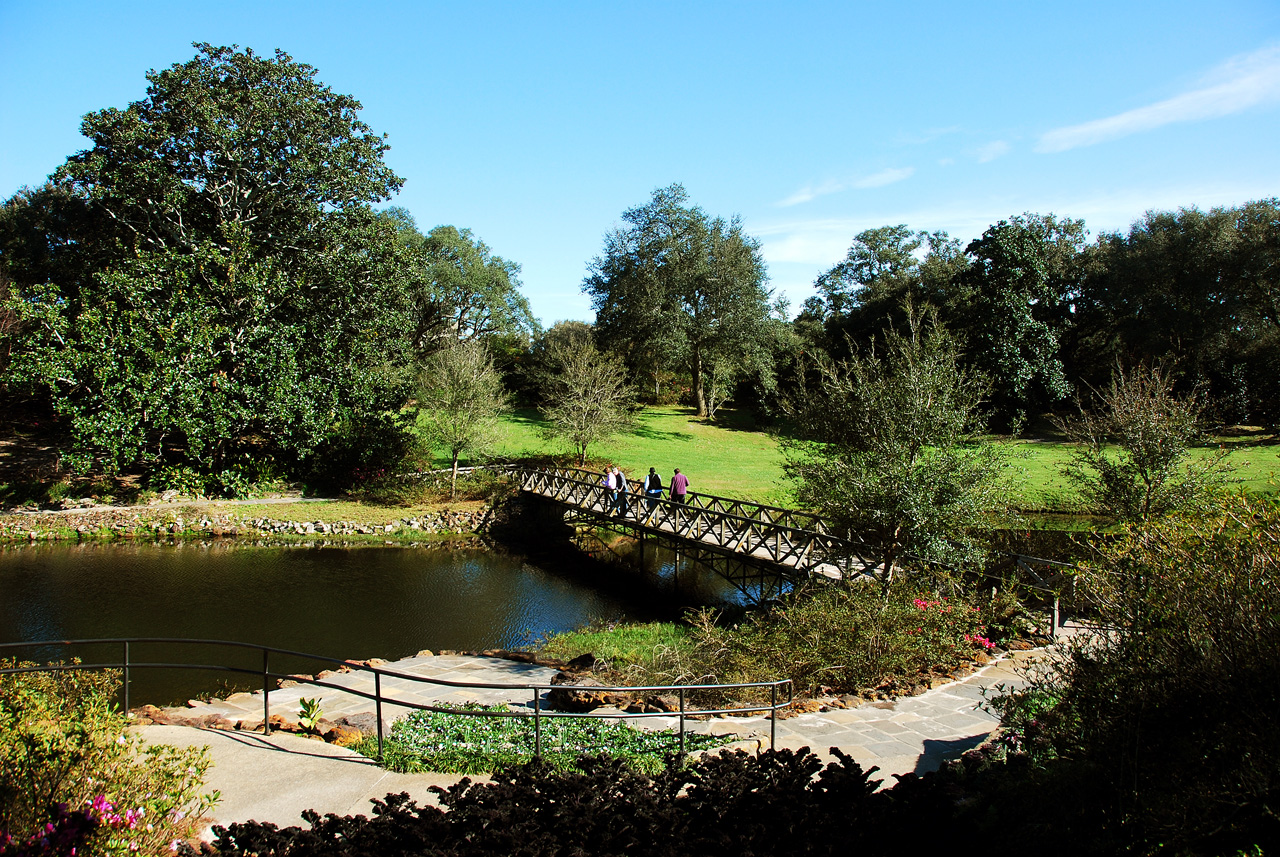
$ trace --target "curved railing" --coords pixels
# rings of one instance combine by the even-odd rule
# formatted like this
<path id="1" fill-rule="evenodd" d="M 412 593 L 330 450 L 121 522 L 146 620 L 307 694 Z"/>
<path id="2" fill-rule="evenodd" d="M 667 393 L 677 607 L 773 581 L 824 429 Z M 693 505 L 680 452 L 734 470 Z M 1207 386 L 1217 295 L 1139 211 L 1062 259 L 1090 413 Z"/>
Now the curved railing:
<path id="1" fill-rule="evenodd" d="M 58 640 L 0 643 L 0 651 L 55 647 L 120 645 L 122 658 L 117 662 L 76 663 L 65 662 L 0 668 L 0 675 L 59 671 L 122 670 L 123 712 L 130 710 L 130 671 L 137 669 L 203 670 L 247 674 L 262 678 L 263 732 L 269 734 L 271 681 L 283 679 L 333 690 L 374 701 L 379 759 L 383 751 L 383 706 L 388 705 L 466 716 L 501 717 L 533 717 L 535 725 L 535 755 L 541 756 L 542 721 L 547 718 L 632 719 L 677 715 L 679 720 L 679 753 L 685 752 L 685 722 L 687 717 L 769 712 L 771 748 L 776 737 L 776 712 L 792 703 L 793 689 L 790 679 L 755 683 L 588 687 L 591 693 L 664 693 L 677 695 L 680 704 L 676 712 L 630 712 L 584 713 L 544 710 L 542 695 L 565 684 L 459 682 L 416 675 L 358 662 L 244 642 L 183 638 L 106 638 L 98 639 Z M 530 692 L 532 712 L 516 711 L 465 710 L 398 698 L 383 691 L 382 684 L 384 678 L 455 689 L 502 690 Z M 261 669 L 229 665 L 141 661 L 131 658 L 132 644 L 196 645 L 254 650 L 262 655 Z M 372 674 L 375 688 L 372 693 L 322 679 L 271 671 L 271 655 L 305 659 Z M 768 689 L 771 702 L 721 708 L 688 708 L 688 694 L 700 691 L 723 691 L 754 688 Z"/>
<path id="2" fill-rule="evenodd" d="M 851 577 L 866 573 L 878 564 L 869 547 L 855 537 L 835 535 L 821 518 L 812 513 L 693 492 L 688 493 L 683 504 L 667 497 L 646 497 L 639 482 L 627 479 L 628 491 L 623 505 L 614 504 L 613 489 L 602 483 L 602 474 L 578 468 L 536 468 L 509 466 L 501 468 L 517 476 L 523 490 L 602 515 L 612 515 L 641 526 L 721 550 L 764 560 L 808 576 Z"/>

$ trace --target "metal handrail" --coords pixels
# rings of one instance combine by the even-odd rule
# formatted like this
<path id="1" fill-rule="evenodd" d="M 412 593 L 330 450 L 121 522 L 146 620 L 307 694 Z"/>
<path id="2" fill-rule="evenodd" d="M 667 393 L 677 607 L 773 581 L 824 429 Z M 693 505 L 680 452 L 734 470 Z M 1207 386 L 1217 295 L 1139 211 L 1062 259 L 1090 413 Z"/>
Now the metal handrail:
<path id="1" fill-rule="evenodd" d="M 541 722 L 543 718 L 632 719 L 667 716 L 677 713 L 679 720 L 679 753 L 685 753 L 685 717 L 769 711 L 771 749 L 775 744 L 777 711 L 793 702 L 793 686 L 790 678 L 768 682 L 634 686 L 590 686 L 590 692 L 675 692 L 680 700 L 677 712 L 620 712 L 608 714 L 547 711 L 542 710 L 542 693 L 566 686 L 552 684 L 463 682 L 420 676 L 348 660 L 246 642 L 187 638 L 155 637 L 150 638 L 106 638 L 0 643 L 0 650 L 54 646 L 99 645 L 116 644 L 122 646 L 122 661 L 114 663 L 55 663 L 24 667 L 0 668 L 0 675 L 44 672 L 122 669 L 123 712 L 129 712 L 130 669 L 144 668 L 207 670 L 250 674 L 262 677 L 264 734 L 270 734 L 270 679 L 285 679 L 347 693 L 374 701 L 377 726 L 378 759 L 383 755 L 383 704 L 463 716 L 502 717 L 533 717 L 535 722 L 535 755 L 541 757 Z M 381 691 L 382 676 L 443 687 L 470 689 L 522 690 L 532 692 L 532 713 L 513 711 L 470 710 L 419 703 L 386 696 Z M 261 651 L 262 670 L 218 664 L 137 662 L 131 659 L 130 644 L 187 644 L 231 647 Z M 371 693 L 318 679 L 270 671 L 270 654 L 275 654 L 319 661 L 374 674 L 375 692 Z M 686 700 L 688 691 L 719 691 L 750 688 L 770 688 L 770 703 L 711 709 L 687 709 Z M 779 690 L 786 687 L 786 702 L 779 702 Z"/>

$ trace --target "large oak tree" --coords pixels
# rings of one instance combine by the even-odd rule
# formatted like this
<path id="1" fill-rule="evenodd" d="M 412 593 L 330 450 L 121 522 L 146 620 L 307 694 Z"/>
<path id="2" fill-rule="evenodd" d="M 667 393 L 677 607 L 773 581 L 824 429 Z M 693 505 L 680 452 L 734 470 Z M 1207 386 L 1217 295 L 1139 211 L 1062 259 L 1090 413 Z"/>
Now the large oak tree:
<path id="1" fill-rule="evenodd" d="M 711 218 L 697 206 L 688 205 L 688 194 L 680 184 L 656 190 L 648 204 L 623 212 L 625 226 L 606 234 L 603 254 L 592 261 L 583 289 L 592 297 L 599 341 L 623 353 L 633 370 L 656 376 L 675 365 L 689 371 L 698 416 L 713 418 L 717 399 L 713 387 L 731 389 L 734 379 L 767 364 L 767 325 L 773 308 L 759 241 L 745 234 L 739 219 Z"/>

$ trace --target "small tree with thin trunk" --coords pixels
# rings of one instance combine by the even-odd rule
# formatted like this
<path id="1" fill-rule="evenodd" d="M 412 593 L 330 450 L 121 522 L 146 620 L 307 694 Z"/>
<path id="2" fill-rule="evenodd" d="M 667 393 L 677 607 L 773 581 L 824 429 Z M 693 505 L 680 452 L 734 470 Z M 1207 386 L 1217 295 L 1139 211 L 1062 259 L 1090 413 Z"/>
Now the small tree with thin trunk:
<path id="1" fill-rule="evenodd" d="M 585 464 L 587 452 L 590 445 L 625 431 L 632 425 L 636 395 L 627 381 L 624 365 L 619 357 L 599 351 L 590 341 L 566 345 L 556 344 L 549 349 L 548 362 L 552 369 L 544 378 L 542 392 L 544 398 L 543 413 L 549 422 L 548 435 L 568 442 L 576 455 L 579 465 Z"/>
<path id="2" fill-rule="evenodd" d="M 908 335 L 887 331 L 882 349 L 842 362 L 823 361 L 813 368 L 818 380 L 816 387 L 801 391 L 794 413 L 799 436 L 786 442 L 788 474 L 798 483 L 798 500 L 842 529 L 872 545 L 879 555 L 881 580 L 887 585 L 904 554 L 954 564 L 973 563 L 981 554 L 969 532 L 988 522 L 990 513 L 1001 508 L 1001 489 L 1007 458 L 997 446 L 979 441 L 981 399 L 987 388 L 982 379 L 962 369 L 955 342 L 929 320 L 910 311 Z"/>
<path id="3" fill-rule="evenodd" d="M 1212 490 L 1223 486 L 1229 471 L 1224 459 L 1228 453 L 1222 449 L 1196 462 L 1191 459 L 1190 448 L 1200 436 L 1199 419 L 1202 406 L 1195 391 L 1183 398 L 1174 394 L 1172 373 L 1160 366 L 1143 366 L 1127 371 L 1117 366 L 1105 391 L 1094 391 L 1094 408 L 1088 409 L 1081 402 L 1077 418 L 1060 421 L 1060 427 L 1077 446 L 1072 459 L 1062 472 L 1074 483 L 1091 509 L 1121 521 L 1136 521 L 1177 511 L 1210 506 Z"/>
<path id="4" fill-rule="evenodd" d="M 429 357 L 418 376 L 419 426 L 430 441 L 446 448 L 451 456 L 451 499 L 456 496 L 456 483 L 459 458 L 463 452 L 481 455 L 491 447 L 497 436 L 498 417 L 508 406 L 501 378 L 482 343 L 469 340 L 455 343 Z"/>

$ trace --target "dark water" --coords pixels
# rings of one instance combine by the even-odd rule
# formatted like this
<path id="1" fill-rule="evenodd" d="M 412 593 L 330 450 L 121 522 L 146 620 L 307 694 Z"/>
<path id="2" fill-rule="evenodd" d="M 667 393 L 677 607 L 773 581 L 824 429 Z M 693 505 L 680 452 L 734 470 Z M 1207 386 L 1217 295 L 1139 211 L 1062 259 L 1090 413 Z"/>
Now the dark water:
<path id="1" fill-rule="evenodd" d="M 193 542 L 180 545 L 75 545 L 19 546 L 0 549 L 0 642 L 118 637 L 188 637 L 249 642 L 339 658 L 403 658 L 420 650 L 518 648 L 545 634 L 579 627 L 595 620 L 652 619 L 664 612 L 614 585 L 579 574 L 561 574 L 534 567 L 518 557 L 485 551 L 387 547 L 267 547 Z M 135 670 L 131 702 L 170 702 L 216 686 L 220 680 L 242 685 L 254 681 L 229 674 Z M 134 645 L 130 659 L 163 662 L 226 660 L 229 655 Z M 120 659 L 120 646 L 80 652 L 88 662 Z M 315 672 L 324 664 L 299 664 L 273 659 L 272 670 Z M 232 658 L 238 665 L 261 669 L 261 656 L 241 652 Z M 53 650 L 21 652 L 22 657 L 42 660 L 67 656 Z"/>

